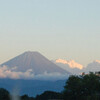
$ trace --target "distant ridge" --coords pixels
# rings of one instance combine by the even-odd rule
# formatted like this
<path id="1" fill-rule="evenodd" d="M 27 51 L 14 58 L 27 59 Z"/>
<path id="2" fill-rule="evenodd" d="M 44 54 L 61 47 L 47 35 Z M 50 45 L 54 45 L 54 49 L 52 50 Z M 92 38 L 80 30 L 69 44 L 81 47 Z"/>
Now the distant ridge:
<path id="1" fill-rule="evenodd" d="M 24 53 L 18 56 L 17 56 L 14 58 L 0 65 L 3 66 L 4 66 L 4 65 L 9 67 L 10 68 L 16 67 L 16 71 L 19 71 L 24 72 L 29 69 L 32 69 L 35 75 L 37 74 L 50 73 L 59 73 L 64 74 L 68 74 L 70 73 L 66 71 L 55 64 L 42 55 L 38 52 L 34 51 L 36 52 L 28 51 Z"/>

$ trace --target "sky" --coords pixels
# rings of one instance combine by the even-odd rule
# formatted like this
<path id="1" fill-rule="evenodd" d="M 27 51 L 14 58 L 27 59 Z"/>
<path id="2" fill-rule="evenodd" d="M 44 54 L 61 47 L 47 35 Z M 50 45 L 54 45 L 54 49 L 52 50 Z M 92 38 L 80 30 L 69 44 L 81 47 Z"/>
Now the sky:
<path id="1" fill-rule="evenodd" d="M 86 65 L 94 60 L 100 60 L 100 12 L 100 0 L 0 0 L 0 63 L 2 63 L 26 51 L 37 51 L 44 55 L 46 57 L 51 60 L 60 58 L 68 60 L 72 59 L 80 63 L 81 64 Z"/>

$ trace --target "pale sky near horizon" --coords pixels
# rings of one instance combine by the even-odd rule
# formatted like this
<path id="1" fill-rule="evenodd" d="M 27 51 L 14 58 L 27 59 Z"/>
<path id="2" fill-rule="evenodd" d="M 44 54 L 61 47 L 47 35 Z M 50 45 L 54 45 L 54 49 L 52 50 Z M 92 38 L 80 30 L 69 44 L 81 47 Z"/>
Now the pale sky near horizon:
<path id="1" fill-rule="evenodd" d="M 46 57 L 50 59 L 50 60 L 60 58 L 68 60 L 72 59 L 76 61 L 81 64 L 86 65 L 94 60 L 100 60 L 100 53 L 99 55 L 100 49 L 100 0 L 0 0 L 0 64 L 26 51 L 37 51 L 44 55 Z"/>

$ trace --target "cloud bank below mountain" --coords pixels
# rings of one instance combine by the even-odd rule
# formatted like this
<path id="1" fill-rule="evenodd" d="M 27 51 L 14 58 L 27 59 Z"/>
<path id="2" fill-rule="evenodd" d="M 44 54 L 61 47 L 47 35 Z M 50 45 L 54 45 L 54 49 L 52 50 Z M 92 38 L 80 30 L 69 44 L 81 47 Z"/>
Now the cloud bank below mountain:
<path id="1" fill-rule="evenodd" d="M 49 73 L 45 72 L 42 74 L 35 75 L 33 70 L 31 69 L 26 70 L 25 72 L 17 71 L 16 72 L 17 67 L 10 68 L 6 66 L 0 66 L 0 78 L 5 78 L 18 79 L 33 79 L 46 80 L 53 80 L 62 79 L 66 79 L 68 76 L 68 74 L 62 74 L 58 72 Z"/>
<path id="2" fill-rule="evenodd" d="M 10 78 L 15 79 L 26 78 L 30 78 L 34 77 L 34 74 L 33 74 L 31 69 L 29 69 L 24 72 L 18 71 L 20 72 L 16 71 L 16 67 L 10 68 L 6 66 L 2 66 L 4 67 L 0 67 L 0 78 Z"/>

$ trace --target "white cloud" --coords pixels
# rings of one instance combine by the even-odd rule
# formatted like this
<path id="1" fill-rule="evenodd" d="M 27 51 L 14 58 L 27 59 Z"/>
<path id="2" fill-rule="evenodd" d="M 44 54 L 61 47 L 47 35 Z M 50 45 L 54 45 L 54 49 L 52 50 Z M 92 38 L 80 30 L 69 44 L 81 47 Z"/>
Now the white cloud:
<path id="1" fill-rule="evenodd" d="M 66 79 L 70 76 L 67 74 L 62 74 L 58 72 L 49 73 L 45 72 L 43 74 L 39 74 L 34 77 L 34 79 L 37 79 L 42 80 L 40 79 L 45 80 L 59 80 Z"/>
<path id="2" fill-rule="evenodd" d="M 100 60 L 96 60 L 93 62 L 100 63 Z"/>
<path id="3" fill-rule="evenodd" d="M 100 71 L 100 61 L 98 60 L 96 60 L 88 64 L 86 68 L 84 68 L 84 72 L 88 72 L 86 73 L 91 72 L 96 72 Z"/>
<path id="4" fill-rule="evenodd" d="M 70 68 L 74 68 L 83 69 L 83 66 L 82 65 L 78 63 L 73 60 L 67 61 L 68 60 L 58 59 L 57 58 L 56 63 L 60 63 L 69 65 Z"/>
<path id="5" fill-rule="evenodd" d="M 19 72 L 21 71 L 17 72 L 15 70 L 16 68 L 15 67 L 10 69 L 11 68 L 6 67 L 8 66 L 2 66 L 4 67 L 0 67 L 0 78 L 10 78 L 14 79 L 27 78 L 33 78 L 34 76 L 33 72 L 32 74 L 32 69 L 30 69 L 25 72 Z"/>
<path id="6" fill-rule="evenodd" d="M 0 78 L 5 78 L 18 79 L 36 79 L 49 80 L 65 79 L 68 77 L 68 74 L 63 74 L 56 72 L 51 73 L 47 73 L 45 70 L 45 72 L 41 74 L 35 75 L 32 69 L 29 69 L 24 72 L 18 71 L 16 71 L 16 67 L 10 68 L 6 66 L 2 66 L 2 68 L 0 65 Z"/>

